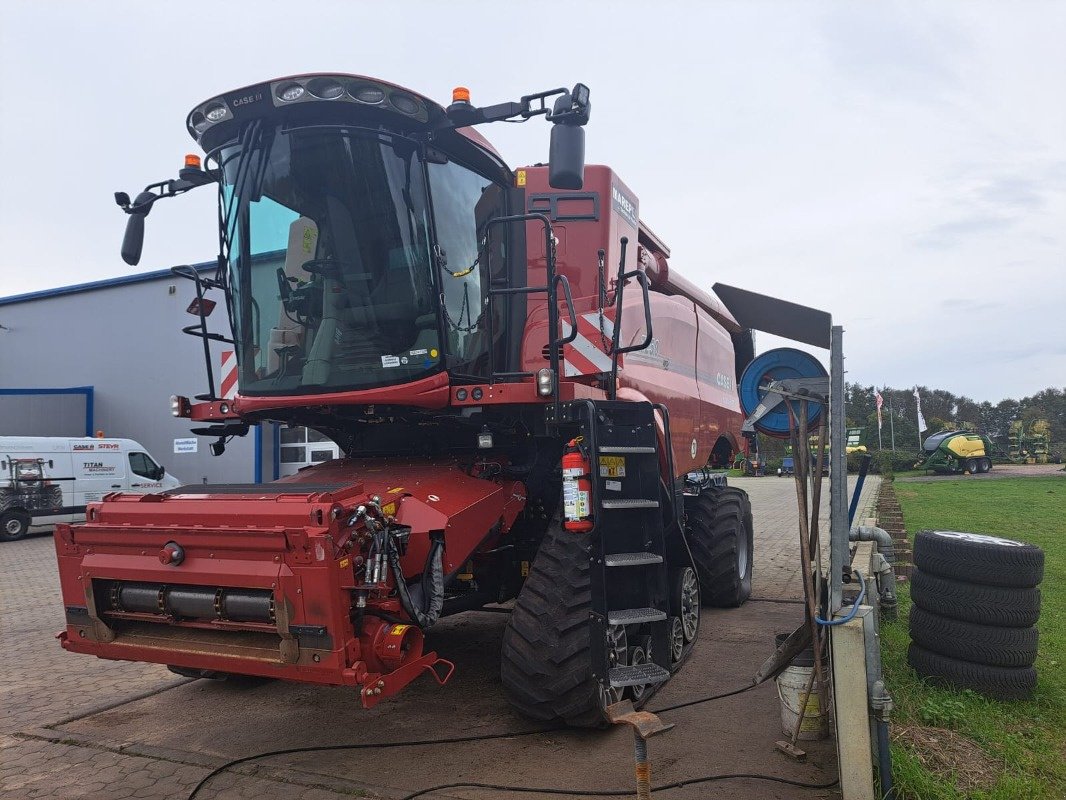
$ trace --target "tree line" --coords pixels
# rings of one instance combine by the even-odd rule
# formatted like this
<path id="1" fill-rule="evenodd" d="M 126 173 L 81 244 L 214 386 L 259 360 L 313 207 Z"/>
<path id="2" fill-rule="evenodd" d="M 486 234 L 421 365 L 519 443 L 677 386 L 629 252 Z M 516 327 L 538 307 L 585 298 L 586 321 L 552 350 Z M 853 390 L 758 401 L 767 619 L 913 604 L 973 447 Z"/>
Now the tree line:
<path id="1" fill-rule="evenodd" d="M 947 390 L 918 386 L 923 415 L 928 426 L 922 438 L 938 431 L 972 426 L 979 432 L 987 435 L 1002 451 L 1006 452 L 1009 427 L 1014 420 L 1021 419 L 1026 428 L 1035 420 L 1043 419 L 1051 423 L 1051 452 L 1066 453 L 1066 388 L 1051 387 L 1018 400 L 1008 398 L 995 403 L 988 401 L 978 402 L 963 395 L 957 395 Z M 914 389 L 879 388 L 847 382 L 845 386 L 845 401 L 848 427 L 865 427 L 865 444 L 872 450 L 878 448 L 878 433 L 876 407 L 876 390 L 883 396 L 881 440 L 883 449 L 891 449 L 893 427 L 896 450 L 915 452 L 919 449 L 919 437 Z"/>

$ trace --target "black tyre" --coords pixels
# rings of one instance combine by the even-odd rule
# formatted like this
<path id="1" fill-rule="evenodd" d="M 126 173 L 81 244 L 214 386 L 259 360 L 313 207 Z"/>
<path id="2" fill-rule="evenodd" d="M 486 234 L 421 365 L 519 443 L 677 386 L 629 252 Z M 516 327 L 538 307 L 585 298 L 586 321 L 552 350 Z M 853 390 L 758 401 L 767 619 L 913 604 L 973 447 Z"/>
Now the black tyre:
<path id="1" fill-rule="evenodd" d="M 913 555 L 915 567 L 925 572 L 954 579 L 995 586 L 1014 587 L 1034 587 L 1042 581 L 1044 569 L 1044 552 L 1037 546 L 1002 538 L 960 531 L 924 530 L 916 533 Z"/>
<path id="2" fill-rule="evenodd" d="M 990 459 L 986 458 L 980 458 L 978 465 L 978 471 L 981 473 L 986 473 L 992 470 L 992 464 Z"/>
<path id="3" fill-rule="evenodd" d="M 1038 621 L 1040 608 L 1040 590 L 1036 588 L 1013 588 L 988 586 L 963 582 L 940 577 L 915 568 L 911 578 L 911 594 L 913 602 L 924 610 L 953 619 L 984 625 L 1008 627 L 1030 627 Z"/>
<path id="4" fill-rule="evenodd" d="M 978 463 L 976 459 L 970 458 L 965 461 L 964 467 L 966 472 L 973 474 L 977 472 Z"/>
<path id="5" fill-rule="evenodd" d="M 706 605 L 725 607 L 741 606 L 751 595 L 753 551 L 753 525 L 750 501 L 744 491 L 731 487 L 705 489 L 698 496 L 685 496 L 686 536 L 698 576 L 702 601 Z"/>
<path id="6" fill-rule="evenodd" d="M 26 512 L 19 510 L 9 510 L 0 515 L 0 541 L 14 541 L 25 537 L 29 531 L 31 520 L 31 516 Z"/>
<path id="7" fill-rule="evenodd" d="M 565 532 L 554 522 L 546 532 L 524 585 L 517 598 L 503 637 L 501 657 L 501 677 L 508 699 L 522 714 L 535 719 L 549 721 L 561 720 L 572 726 L 596 727 L 606 723 L 603 711 L 607 698 L 603 697 L 600 684 L 592 675 L 590 628 L 591 597 L 588 535 Z"/>
<path id="8" fill-rule="evenodd" d="M 947 657 L 911 644 L 908 650 L 908 662 L 918 675 L 938 685 L 948 685 L 975 691 L 992 698 L 1002 700 L 1022 700 L 1030 698 L 1037 683 L 1037 673 L 1034 667 L 1021 667 L 1017 668 L 985 665 Z"/>
<path id="9" fill-rule="evenodd" d="M 1039 633 L 1035 627 L 1024 628 L 983 625 L 959 621 L 932 613 L 916 605 L 911 608 L 909 627 L 912 641 L 923 648 L 938 654 L 971 662 L 1004 667 L 1030 667 L 1036 659 Z"/>

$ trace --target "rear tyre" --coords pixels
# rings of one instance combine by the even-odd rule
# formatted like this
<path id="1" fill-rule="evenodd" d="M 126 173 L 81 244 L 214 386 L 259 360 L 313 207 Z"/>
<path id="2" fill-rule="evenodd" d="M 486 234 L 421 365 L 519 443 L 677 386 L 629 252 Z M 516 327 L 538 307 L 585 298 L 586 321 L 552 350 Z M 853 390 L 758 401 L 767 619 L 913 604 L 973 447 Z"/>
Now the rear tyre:
<path id="1" fill-rule="evenodd" d="M 986 458 L 981 458 L 978 462 L 978 469 L 979 473 L 986 473 L 990 471 L 992 466 L 990 459 Z"/>
<path id="2" fill-rule="evenodd" d="M 566 533 L 556 521 L 547 530 L 523 587 L 517 598 L 503 637 L 501 657 L 501 678 L 508 699 L 520 713 L 537 720 L 550 721 L 561 720 L 572 726 L 597 727 L 605 724 L 604 707 L 611 701 L 592 674 L 590 626 L 591 598 L 589 552 L 591 546 L 589 534 Z"/>
<path id="3" fill-rule="evenodd" d="M 1043 577 L 1045 556 L 1042 549 L 1034 545 L 998 537 L 959 531 L 923 530 L 916 533 L 914 548 L 914 564 L 922 571 L 953 579 L 996 586 L 1027 588 L 1038 585 Z"/>
<path id="4" fill-rule="evenodd" d="M 1033 665 L 1038 651 L 1038 632 L 1035 627 L 1023 628 L 982 625 L 960 621 L 938 615 L 915 605 L 911 609 L 909 623 L 910 636 L 914 643 L 927 650 L 945 656 L 971 662 L 1004 667 L 1027 667 Z"/>
<path id="5" fill-rule="evenodd" d="M 29 514 L 23 511 L 15 510 L 3 512 L 0 516 L 0 541 L 15 541 L 24 537 L 28 534 L 31 522 L 31 518 Z"/>
<path id="6" fill-rule="evenodd" d="M 954 619 L 978 624 L 1008 627 L 1030 627 L 1038 621 L 1040 608 L 1040 590 L 1036 588 L 1016 588 L 988 586 L 963 582 L 940 577 L 915 568 L 911 578 L 911 594 L 913 602 L 924 610 Z"/>
<path id="7" fill-rule="evenodd" d="M 918 675 L 928 679 L 931 683 L 973 690 L 989 697 L 1001 700 L 1022 700 L 1030 698 L 1037 683 L 1037 673 L 1034 667 L 1012 668 L 973 663 L 944 656 L 911 644 L 908 650 L 908 662 Z"/>
<path id="8" fill-rule="evenodd" d="M 714 487 L 703 491 L 698 496 L 685 496 L 686 535 L 698 577 L 702 600 L 705 605 L 724 607 L 739 607 L 750 597 L 752 580 L 753 525 L 750 501 L 744 491 L 731 487 Z"/>
<path id="9" fill-rule="evenodd" d="M 970 458 L 965 461 L 965 471 L 973 475 L 977 470 L 978 463 L 976 459 Z"/>

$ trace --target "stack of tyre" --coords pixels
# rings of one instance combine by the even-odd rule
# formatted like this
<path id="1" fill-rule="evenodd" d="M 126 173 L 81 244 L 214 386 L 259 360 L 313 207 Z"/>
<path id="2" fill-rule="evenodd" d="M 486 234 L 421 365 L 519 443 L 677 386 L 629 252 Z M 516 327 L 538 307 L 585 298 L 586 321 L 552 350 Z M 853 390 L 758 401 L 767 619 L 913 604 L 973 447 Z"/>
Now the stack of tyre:
<path id="1" fill-rule="evenodd" d="M 1029 699 L 1035 687 L 1037 676 L 1034 664 L 1038 647 L 1039 587 L 1044 571 L 1044 552 L 1034 545 L 991 536 L 959 531 L 924 530 L 917 533 L 913 553 L 914 570 L 911 580 L 910 646 L 907 660 L 917 673 L 935 683 L 970 689 L 997 700 Z"/>

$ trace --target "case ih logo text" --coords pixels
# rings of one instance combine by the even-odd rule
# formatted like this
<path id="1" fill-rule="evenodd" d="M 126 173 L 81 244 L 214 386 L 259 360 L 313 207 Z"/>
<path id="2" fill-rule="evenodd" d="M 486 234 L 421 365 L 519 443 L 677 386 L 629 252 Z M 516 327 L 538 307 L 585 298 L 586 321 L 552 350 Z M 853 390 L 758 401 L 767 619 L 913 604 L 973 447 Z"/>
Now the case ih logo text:
<path id="1" fill-rule="evenodd" d="M 231 104 L 235 108 L 262 100 L 263 96 L 262 92 L 258 92 L 253 94 L 242 96 L 233 100 Z"/>
<path id="2" fill-rule="evenodd" d="M 75 451 L 93 451 L 96 447 L 92 444 L 74 444 L 72 450 Z"/>

